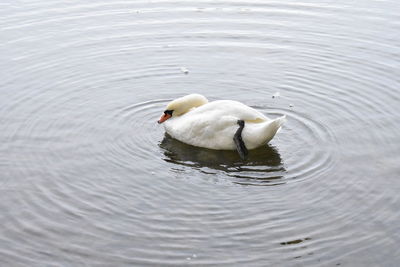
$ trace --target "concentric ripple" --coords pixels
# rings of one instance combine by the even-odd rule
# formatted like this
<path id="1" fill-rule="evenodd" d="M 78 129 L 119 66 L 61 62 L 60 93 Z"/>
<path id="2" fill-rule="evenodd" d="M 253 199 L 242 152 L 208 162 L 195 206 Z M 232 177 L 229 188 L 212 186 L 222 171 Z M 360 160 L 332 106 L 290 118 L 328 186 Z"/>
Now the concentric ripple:
<path id="1" fill-rule="evenodd" d="M 147 167 L 145 166 L 139 166 L 136 164 L 132 164 L 132 161 L 136 161 L 138 157 L 142 160 L 147 161 L 158 157 L 157 149 L 155 145 L 160 134 L 157 128 L 157 117 L 161 114 L 160 107 L 162 107 L 166 100 L 153 100 L 131 105 L 120 110 L 112 118 L 118 126 L 117 129 L 117 134 L 112 136 L 112 140 L 106 143 L 111 146 L 108 149 L 109 153 L 107 153 L 115 164 L 127 167 L 131 169 Z M 149 165 L 149 171 L 154 171 L 153 167 Z"/>
<path id="2" fill-rule="evenodd" d="M 274 185 L 283 184 L 293 180 L 301 180 L 313 177 L 320 177 L 331 168 L 333 163 L 332 152 L 323 145 L 330 144 L 334 141 L 328 129 L 321 124 L 310 119 L 303 115 L 288 109 L 282 110 L 271 110 L 255 107 L 260 111 L 273 117 L 277 117 L 283 114 L 287 114 L 289 122 L 281 130 L 286 133 L 286 137 L 277 137 L 279 143 L 289 141 L 292 150 L 297 152 L 282 160 L 278 147 L 267 145 L 251 151 L 246 161 L 241 160 L 236 151 L 219 151 L 195 147 L 175 140 L 167 134 L 164 135 L 159 145 L 162 150 L 164 160 L 172 165 L 168 167 L 175 171 L 179 164 L 183 172 L 187 166 L 207 175 L 216 175 L 223 179 L 227 179 L 235 183 L 249 185 Z M 154 123 L 154 120 L 168 101 L 154 101 L 136 105 L 129 108 L 131 114 L 135 114 L 132 118 L 139 127 L 150 134 L 126 139 L 134 144 L 121 143 L 121 147 L 131 148 L 132 155 L 136 149 L 144 155 L 148 157 L 153 153 L 153 157 L 159 157 L 158 152 L 152 149 L 156 135 L 153 128 L 149 122 Z M 155 112 L 151 112 L 152 107 Z M 135 121 L 138 119 L 143 121 Z"/>
<path id="3" fill-rule="evenodd" d="M 197 170 L 199 174 L 216 175 L 222 179 L 240 184 L 253 185 L 272 185 L 283 184 L 289 181 L 302 180 L 313 177 L 320 177 L 332 167 L 334 160 L 332 151 L 326 147 L 326 143 L 331 145 L 335 142 L 328 128 L 304 115 L 289 109 L 275 110 L 269 110 L 260 106 L 255 108 L 269 116 L 276 117 L 286 113 L 289 122 L 283 128 L 283 136 L 277 135 L 279 146 L 284 146 L 285 141 L 290 143 L 290 149 L 295 152 L 282 160 L 278 146 L 270 145 L 251 151 L 247 160 L 243 162 L 235 151 L 218 151 L 200 148 L 184 144 L 163 133 L 163 128 L 155 123 L 157 119 L 169 100 L 151 100 L 126 107 L 115 113 L 112 119 L 117 126 L 115 134 L 104 145 L 109 147 L 106 154 L 114 164 L 134 170 L 138 168 L 138 164 L 132 164 L 140 155 L 140 159 L 145 161 L 160 158 L 169 163 L 167 170 L 175 171 L 180 168 L 184 172 L 186 167 Z M 150 164 L 148 172 L 156 172 Z M 155 142 L 159 142 L 160 150 L 155 147 Z"/>

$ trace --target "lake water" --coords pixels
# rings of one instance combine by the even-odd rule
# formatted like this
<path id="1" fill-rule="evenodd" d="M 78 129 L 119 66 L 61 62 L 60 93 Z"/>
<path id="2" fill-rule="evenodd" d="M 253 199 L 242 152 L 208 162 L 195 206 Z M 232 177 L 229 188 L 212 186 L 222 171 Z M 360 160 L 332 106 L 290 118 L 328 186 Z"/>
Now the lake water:
<path id="1" fill-rule="evenodd" d="M 399 266 L 400 258 L 400 5 L 398 0 L 368 1 L 321 0 L 281 1 L 233 0 L 219 1 L 203 0 L 96 1 L 4 0 L 0 5 L 0 266 L 340 266 Z M 240 101 L 274 118 L 286 114 L 288 121 L 269 145 L 250 152 L 248 160 L 243 162 L 235 152 L 206 150 L 189 146 L 165 136 L 163 126 L 156 123 L 169 100 L 194 92 L 203 94 L 211 100 L 228 99 Z"/>

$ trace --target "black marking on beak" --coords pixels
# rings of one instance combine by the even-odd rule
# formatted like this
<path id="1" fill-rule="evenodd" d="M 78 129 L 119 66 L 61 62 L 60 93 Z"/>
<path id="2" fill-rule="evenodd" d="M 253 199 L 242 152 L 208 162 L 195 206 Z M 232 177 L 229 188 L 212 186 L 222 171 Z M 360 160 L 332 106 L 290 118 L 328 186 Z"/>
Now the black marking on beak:
<path id="1" fill-rule="evenodd" d="M 168 114 L 168 115 L 172 116 L 173 110 L 166 110 L 165 109 L 164 114 Z"/>

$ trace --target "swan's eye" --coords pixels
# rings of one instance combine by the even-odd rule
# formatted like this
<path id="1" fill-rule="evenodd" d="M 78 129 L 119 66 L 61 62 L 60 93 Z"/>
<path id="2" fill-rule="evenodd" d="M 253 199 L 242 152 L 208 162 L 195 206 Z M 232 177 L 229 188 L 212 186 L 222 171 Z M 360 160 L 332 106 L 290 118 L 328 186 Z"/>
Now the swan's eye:
<path id="1" fill-rule="evenodd" d="M 168 115 L 167 114 L 171 116 L 172 116 L 173 110 L 166 110 L 165 109 L 164 114 Z"/>

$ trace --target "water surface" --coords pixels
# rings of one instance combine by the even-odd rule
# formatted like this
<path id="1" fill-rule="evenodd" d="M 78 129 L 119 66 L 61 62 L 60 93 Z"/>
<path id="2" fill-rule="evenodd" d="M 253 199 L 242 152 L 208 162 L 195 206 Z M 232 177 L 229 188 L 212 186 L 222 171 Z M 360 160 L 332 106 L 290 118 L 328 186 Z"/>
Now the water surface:
<path id="1" fill-rule="evenodd" d="M 6 266 L 86 265 L 123 266 L 338 266 L 397 266 L 400 259 L 400 200 L 399 195 L 400 153 L 400 17 L 398 1 L 240 1 L 235 0 L 219 1 L 50 1 L 7 1 L 0 3 L 0 192 L 0 264 Z M 240 101 L 273 118 L 286 114 L 288 121 L 278 135 L 267 146 L 251 151 L 247 161 L 242 161 L 236 153 L 229 151 L 213 151 L 189 146 L 170 138 L 156 122 L 168 101 L 193 92 L 202 93 L 211 100 L 230 99 Z"/>

